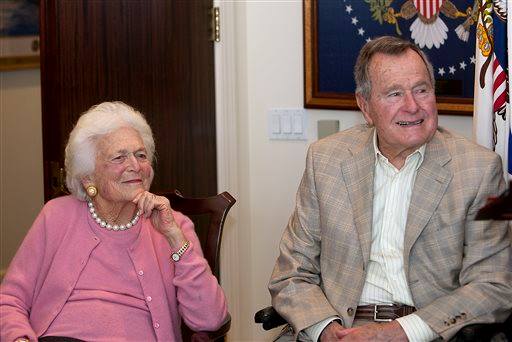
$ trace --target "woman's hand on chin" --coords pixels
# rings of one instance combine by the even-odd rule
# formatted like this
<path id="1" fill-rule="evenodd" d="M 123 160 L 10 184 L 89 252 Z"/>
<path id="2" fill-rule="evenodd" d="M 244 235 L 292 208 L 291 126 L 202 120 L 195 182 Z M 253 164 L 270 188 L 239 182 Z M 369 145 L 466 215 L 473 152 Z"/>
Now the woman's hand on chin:
<path id="1" fill-rule="evenodd" d="M 169 200 L 163 196 L 158 196 L 147 191 L 144 191 L 135 196 L 132 202 L 136 204 L 141 213 L 140 215 L 150 219 L 155 229 L 165 236 L 173 249 L 178 249 L 182 247 L 186 240 L 180 228 L 175 221 L 172 212 Z"/>

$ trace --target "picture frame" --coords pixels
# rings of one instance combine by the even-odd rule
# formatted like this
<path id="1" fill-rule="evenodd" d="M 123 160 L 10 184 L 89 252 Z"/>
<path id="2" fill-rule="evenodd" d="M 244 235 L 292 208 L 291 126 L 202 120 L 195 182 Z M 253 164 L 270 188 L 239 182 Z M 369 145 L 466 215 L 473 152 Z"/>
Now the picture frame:
<path id="1" fill-rule="evenodd" d="M 2 24 L 0 27 L 0 71 L 11 71 L 15 70 L 39 68 L 40 63 L 39 56 L 39 4 L 37 0 L 2 0 L 0 3 L 0 15 L 2 19 Z"/>
<path id="2" fill-rule="evenodd" d="M 378 17 L 370 11 L 371 2 L 383 4 L 376 0 L 303 0 L 304 58 L 304 107 L 309 108 L 348 110 L 359 110 L 354 93 L 353 69 L 357 55 L 365 40 L 350 40 L 354 32 L 344 32 L 353 28 L 358 34 L 366 30 L 366 39 L 380 35 L 397 35 L 402 32 L 403 38 L 410 39 L 405 31 L 415 19 L 396 21 L 395 26 L 384 22 L 379 26 Z M 419 44 L 430 58 L 434 66 L 436 82 L 437 105 L 439 114 L 445 114 L 469 116 L 473 115 L 474 61 L 475 27 L 465 25 L 466 42 L 456 36 L 455 29 L 471 20 L 473 0 L 450 0 L 461 8 L 459 12 L 468 14 L 467 20 L 452 20 L 444 16 L 438 8 L 437 16 L 447 23 L 449 41 L 439 44 L 444 49 L 427 49 Z M 442 59 L 451 54 L 450 49 L 468 54 L 453 61 L 443 61 Z M 402 11 L 406 0 L 397 1 L 397 8 L 388 7 L 385 13 Z M 338 25 L 344 20 L 350 20 L 354 27 Z M 347 10 L 350 10 L 348 18 L 341 17 Z M 441 78 L 441 72 L 447 77 Z M 419 12 L 416 17 L 420 17 Z"/>

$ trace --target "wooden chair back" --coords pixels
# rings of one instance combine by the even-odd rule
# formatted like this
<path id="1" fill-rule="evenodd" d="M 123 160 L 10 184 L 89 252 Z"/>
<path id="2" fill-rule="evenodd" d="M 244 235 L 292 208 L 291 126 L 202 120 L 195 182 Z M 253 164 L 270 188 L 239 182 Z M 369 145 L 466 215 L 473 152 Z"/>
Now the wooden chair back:
<path id="1" fill-rule="evenodd" d="M 182 213 L 187 216 L 194 222 L 195 230 L 200 242 L 204 255 L 213 273 L 220 282 L 220 251 L 223 228 L 225 220 L 230 209 L 236 201 L 228 192 L 224 192 L 217 195 L 205 198 L 189 198 L 185 197 L 177 190 L 159 194 L 168 198 L 173 209 Z M 230 328 L 231 319 L 229 316 L 224 324 L 216 331 L 210 332 L 197 332 L 193 331 L 182 322 L 182 335 L 183 341 L 224 341 L 226 335 Z"/>
<path id="2" fill-rule="evenodd" d="M 172 208 L 191 218 L 195 225 L 196 232 L 199 238 L 204 255 L 210 266 L 214 275 L 220 280 L 220 251 L 223 228 L 225 220 L 230 209 L 236 201 L 228 192 L 224 192 L 217 195 L 205 198 L 189 198 L 185 197 L 177 190 L 170 192 L 161 194 L 169 199 Z"/>

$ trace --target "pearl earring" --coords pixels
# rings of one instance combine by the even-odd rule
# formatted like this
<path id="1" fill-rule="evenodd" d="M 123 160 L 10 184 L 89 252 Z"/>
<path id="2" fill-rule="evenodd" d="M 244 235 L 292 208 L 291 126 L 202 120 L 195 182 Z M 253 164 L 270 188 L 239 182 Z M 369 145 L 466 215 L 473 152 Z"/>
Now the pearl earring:
<path id="1" fill-rule="evenodd" d="M 90 185 L 86 187 L 86 189 L 87 195 L 91 198 L 95 197 L 97 194 L 97 189 L 94 185 Z"/>

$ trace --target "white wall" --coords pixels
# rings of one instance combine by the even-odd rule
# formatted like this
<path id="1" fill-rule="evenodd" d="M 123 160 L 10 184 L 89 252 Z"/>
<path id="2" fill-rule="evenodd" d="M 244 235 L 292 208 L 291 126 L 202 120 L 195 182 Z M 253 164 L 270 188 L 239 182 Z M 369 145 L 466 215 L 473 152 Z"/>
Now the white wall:
<path id="1" fill-rule="evenodd" d="M 309 122 L 309 141 L 270 141 L 267 137 L 267 111 L 271 108 L 303 108 L 303 68 L 302 1 L 254 1 L 236 2 L 237 50 L 237 71 L 239 138 L 239 191 L 238 198 L 239 212 L 240 264 L 241 268 L 240 301 L 240 336 L 233 336 L 234 340 L 244 340 L 248 341 L 269 340 L 277 331 L 265 332 L 253 322 L 253 314 L 270 303 L 267 285 L 278 251 L 279 240 L 294 205 L 295 193 L 303 171 L 307 146 L 316 139 L 316 120 L 340 119 L 340 130 L 364 121 L 359 112 L 323 110 L 308 110 Z M 440 116 L 440 124 L 469 137 L 472 133 L 471 117 Z"/>
<path id="2" fill-rule="evenodd" d="M 43 204 L 43 169 L 41 111 L 40 80 L 39 69 L 33 70 L 0 72 L 0 207 L 0 273 L 6 268 L 21 241 L 28 230 Z"/>

